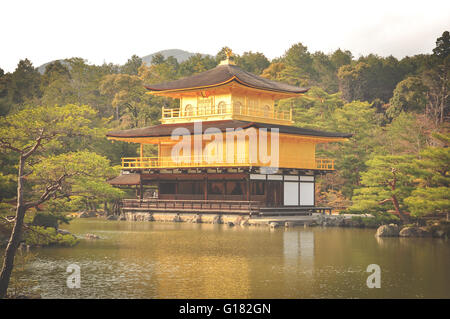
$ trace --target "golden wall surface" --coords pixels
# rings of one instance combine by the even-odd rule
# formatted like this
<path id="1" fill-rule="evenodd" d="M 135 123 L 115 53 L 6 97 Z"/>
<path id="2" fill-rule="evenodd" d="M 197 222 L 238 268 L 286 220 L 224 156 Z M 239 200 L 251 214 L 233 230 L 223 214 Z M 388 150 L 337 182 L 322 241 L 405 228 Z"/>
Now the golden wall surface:
<path id="1" fill-rule="evenodd" d="M 235 131 L 231 134 L 221 133 L 191 136 L 180 136 L 174 140 L 169 137 L 136 140 L 135 142 L 157 144 L 159 150 L 158 157 L 148 157 L 143 153 L 140 157 L 124 159 L 123 168 L 182 167 L 219 167 L 248 166 L 318 169 L 315 154 L 316 144 L 326 142 L 325 138 L 299 136 L 290 134 L 263 132 L 252 127 L 239 132 Z"/>
<path id="2" fill-rule="evenodd" d="M 161 122 L 164 124 L 190 122 L 200 120 L 205 121 L 234 119 L 248 121 L 255 121 L 265 123 L 288 125 L 292 125 L 292 114 L 290 110 L 277 110 L 275 107 L 275 96 L 270 93 L 241 88 L 233 89 L 229 88 L 211 92 L 210 91 L 192 92 L 182 94 L 178 96 L 180 103 L 179 108 L 171 109 L 163 108 Z"/>

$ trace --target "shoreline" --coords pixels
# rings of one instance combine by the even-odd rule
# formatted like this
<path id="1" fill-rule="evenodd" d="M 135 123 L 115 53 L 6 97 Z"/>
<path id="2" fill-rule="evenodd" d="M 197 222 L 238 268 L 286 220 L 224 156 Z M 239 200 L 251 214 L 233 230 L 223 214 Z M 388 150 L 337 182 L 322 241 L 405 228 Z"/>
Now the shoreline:
<path id="1" fill-rule="evenodd" d="M 363 215 L 355 214 L 329 215 L 318 213 L 312 213 L 311 215 L 289 216 L 277 216 L 255 217 L 239 215 L 225 214 L 203 214 L 181 213 L 157 213 L 127 212 L 117 216 L 115 215 L 94 217 L 107 220 L 153 222 L 174 222 L 197 223 L 224 224 L 230 227 L 246 227 L 251 226 L 275 228 L 310 227 L 330 227 L 353 228 L 361 228 L 374 229 L 374 235 L 378 237 L 421 237 L 444 238 L 450 237 L 450 222 L 445 220 L 435 221 L 433 224 L 425 226 L 411 225 L 401 225 L 390 223 L 367 223 L 366 220 L 370 220 L 375 217 L 367 213 Z"/>

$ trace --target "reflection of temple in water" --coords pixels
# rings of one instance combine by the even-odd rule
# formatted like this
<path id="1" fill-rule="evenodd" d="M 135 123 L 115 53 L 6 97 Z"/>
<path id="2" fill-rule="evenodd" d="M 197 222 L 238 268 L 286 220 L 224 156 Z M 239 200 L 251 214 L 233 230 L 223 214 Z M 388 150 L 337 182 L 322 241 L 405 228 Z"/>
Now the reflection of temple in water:
<path id="1" fill-rule="evenodd" d="M 187 225 L 159 224 L 155 229 L 142 237 L 142 233 L 133 238 L 133 249 L 121 250 L 120 255 L 128 260 L 136 260 L 140 263 L 151 263 L 151 275 L 146 278 L 147 284 L 145 290 L 154 290 L 154 297 L 159 298 L 249 298 L 251 263 L 249 257 L 257 248 L 258 242 L 263 242 L 268 232 L 257 229 L 249 233 L 249 229 L 236 228 L 230 229 L 210 224 L 195 224 Z M 131 238 L 124 238 L 125 242 Z"/>
<path id="2" fill-rule="evenodd" d="M 283 233 L 284 272 L 283 270 L 284 280 L 285 296 L 288 297 L 298 296 L 299 292 L 303 293 L 310 290 L 314 280 L 313 274 L 314 266 L 314 233 L 311 231 L 288 230 Z"/>
<path id="3" fill-rule="evenodd" d="M 311 231 L 286 231 L 283 233 L 284 261 L 286 266 L 300 266 L 301 269 L 308 270 L 312 272 L 314 264 L 314 233 Z"/>
<path id="4" fill-rule="evenodd" d="M 293 229 L 268 232 L 266 228 L 228 228 L 221 225 L 203 224 L 145 224 L 146 232 L 132 231 L 120 240 L 129 243 L 128 249 L 119 250 L 120 258 L 141 266 L 140 269 L 145 269 L 145 273 L 140 273 L 141 282 L 137 288 L 150 293 L 154 298 L 258 298 L 298 296 L 298 290 L 310 289 L 313 278 L 315 240 L 313 231 Z M 133 230 L 138 230 L 140 223 L 136 223 Z"/>

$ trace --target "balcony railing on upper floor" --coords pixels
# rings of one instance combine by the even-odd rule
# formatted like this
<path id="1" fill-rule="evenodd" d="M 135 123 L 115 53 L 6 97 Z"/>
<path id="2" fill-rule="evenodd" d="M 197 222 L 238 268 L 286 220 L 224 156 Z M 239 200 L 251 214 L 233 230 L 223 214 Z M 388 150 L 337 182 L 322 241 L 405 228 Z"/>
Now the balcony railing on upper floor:
<path id="1" fill-rule="evenodd" d="M 170 157 L 128 157 L 126 158 L 122 158 L 122 169 L 128 170 L 133 169 L 169 168 L 196 168 L 203 167 L 201 168 L 222 167 L 239 167 L 262 166 L 272 166 L 268 165 L 251 163 L 248 158 L 241 157 L 237 157 L 230 161 L 220 161 L 204 159 L 196 160 L 192 157 L 181 157 L 175 160 Z M 324 170 L 334 170 L 334 159 L 317 158 L 314 160 L 292 161 L 280 161 L 279 166 L 285 168 L 305 169 Z"/>
<path id="2" fill-rule="evenodd" d="M 228 104 L 220 103 L 216 105 L 194 106 L 182 109 L 178 108 L 162 108 L 162 122 L 167 121 L 181 119 L 185 120 L 204 119 L 214 117 L 232 117 L 233 115 L 252 118 L 263 120 L 265 119 L 274 120 L 288 124 L 292 123 L 292 109 L 286 110 L 280 110 L 266 106 L 256 106 L 246 105 L 237 102 Z"/>

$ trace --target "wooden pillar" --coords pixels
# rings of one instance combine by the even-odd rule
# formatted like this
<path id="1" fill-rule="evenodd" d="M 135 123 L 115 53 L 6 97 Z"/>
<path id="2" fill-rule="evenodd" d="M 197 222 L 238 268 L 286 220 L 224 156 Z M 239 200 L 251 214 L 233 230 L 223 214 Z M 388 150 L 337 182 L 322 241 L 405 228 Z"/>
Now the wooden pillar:
<path id="1" fill-rule="evenodd" d="M 178 185 L 179 181 L 178 180 L 178 176 L 175 180 L 175 200 L 178 199 Z"/>
<path id="2" fill-rule="evenodd" d="M 225 178 L 223 181 L 223 192 L 222 194 L 223 196 L 224 201 L 226 197 L 226 188 L 227 184 Z"/>
<path id="3" fill-rule="evenodd" d="M 143 198 L 143 187 L 142 176 L 140 173 L 140 181 L 139 188 L 140 186 L 139 197 L 141 201 Z"/>
<path id="4" fill-rule="evenodd" d="M 161 154 L 161 142 L 159 139 L 158 144 L 158 162 L 159 162 L 158 166 L 161 166 L 162 165 L 161 161 L 162 163 Z"/>
<path id="5" fill-rule="evenodd" d="M 246 179 L 246 193 L 247 201 L 251 200 L 250 199 L 250 180 L 249 175 Z"/>
<path id="6" fill-rule="evenodd" d="M 160 196 L 160 177 L 158 172 L 157 179 L 157 185 L 158 195 L 157 193 L 158 197 L 157 197 L 159 200 Z"/>
<path id="7" fill-rule="evenodd" d="M 208 198 L 208 179 L 207 174 L 205 174 L 204 183 L 204 200 L 207 200 Z"/>

